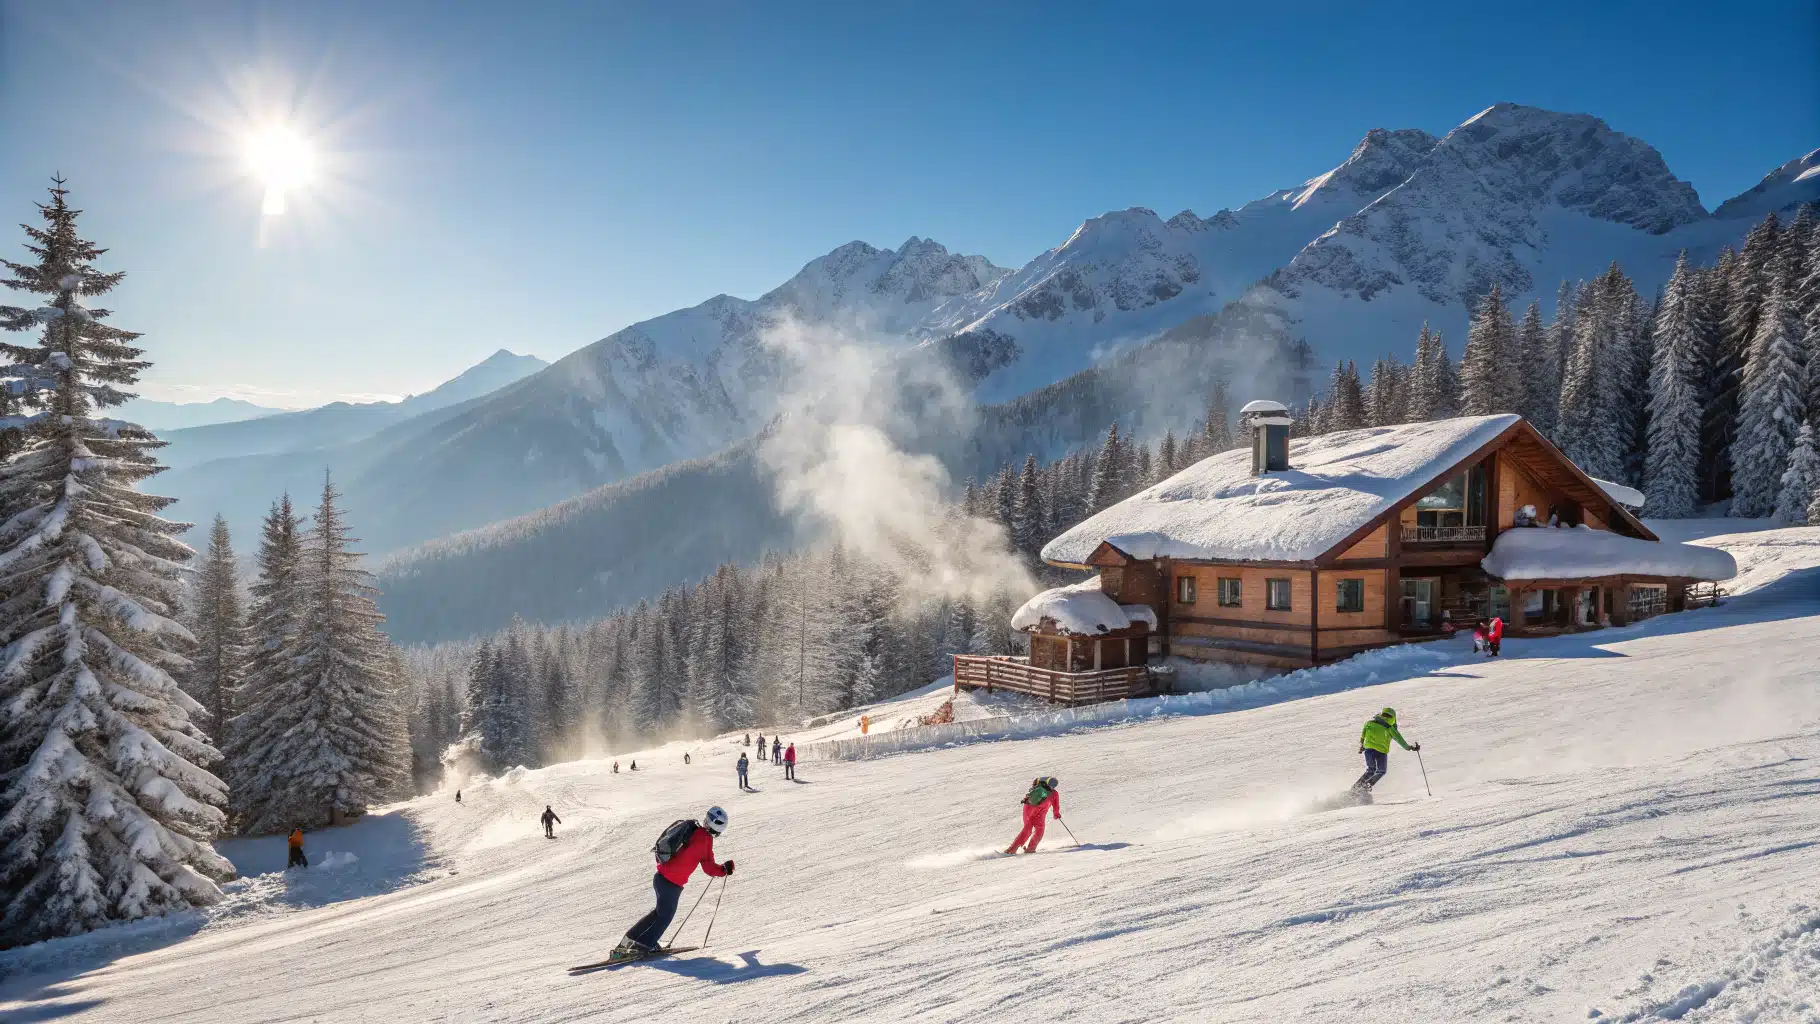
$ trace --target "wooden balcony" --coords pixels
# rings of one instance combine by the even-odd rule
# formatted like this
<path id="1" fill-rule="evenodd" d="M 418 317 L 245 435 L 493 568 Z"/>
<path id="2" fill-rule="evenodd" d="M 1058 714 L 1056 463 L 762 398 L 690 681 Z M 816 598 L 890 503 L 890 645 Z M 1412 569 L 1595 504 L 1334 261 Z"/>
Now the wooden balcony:
<path id="1" fill-rule="evenodd" d="M 1024 657 L 957 655 L 953 659 L 956 691 L 963 687 L 1017 692 L 1065 705 L 1084 705 L 1151 695 L 1153 691 L 1148 670 L 1144 665 L 1080 672 L 1068 672 L 1032 667 Z"/>
<path id="2" fill-rule="evenodd" d="M 1484 543 L 1487 529 L 1483 526 L 1412 526 L 1406 525 L 1402 527 L 1401 539 L 1404 544 L 1457 544 Z"/>

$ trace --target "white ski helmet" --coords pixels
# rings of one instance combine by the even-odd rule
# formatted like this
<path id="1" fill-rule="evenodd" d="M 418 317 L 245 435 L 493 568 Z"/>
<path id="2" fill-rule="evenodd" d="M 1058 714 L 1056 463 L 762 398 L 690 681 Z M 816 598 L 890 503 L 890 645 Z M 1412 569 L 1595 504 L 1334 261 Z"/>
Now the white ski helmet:
<path id="1" fill-rule="evenodd" d="M 709 808 L 704 817 L 704 827 L 717 836 L 724 832 L 728 824 L 728 815 L 726 811 L 717 805 Z"/>

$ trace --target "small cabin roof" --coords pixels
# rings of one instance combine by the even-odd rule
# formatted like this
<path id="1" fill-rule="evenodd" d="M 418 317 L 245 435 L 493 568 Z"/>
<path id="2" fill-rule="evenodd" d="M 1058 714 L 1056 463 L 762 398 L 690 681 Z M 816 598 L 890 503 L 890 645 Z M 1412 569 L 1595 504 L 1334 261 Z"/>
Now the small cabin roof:
<path id="1" fill-rule="evenodd" d="M 1124 629 L 1141 622 L 1155 630 L 1158 621 L 1154 611 L 1148 605 L 1120 605 L 1102 591 L 1099 578 L 1095 577 L 1067 586 L 1046 590 L 1034 596 L 1015 612 L 1011 621 L 1012 628 L 1022 631 L 1035 631 L 1047 619 L 1058 632 L 1084 636 L 1093 636 Z"/>
<path id="2" fill-rule="evenodd" d="M 1247 403 L 1239 411 L 1240 416 L 1257 413 L 1278 413 L 1287 414 L 1290 410 L 1283 404 L 1274 400 L 1258 399 Z"/>
<path id="3" fill-rule="evenodd" d="M 1506 580 L 1568 580 L 1633 575 L 1718 581 L 1732 578 L 1738 572 L 1734 557 L 1724 550 L 1690 544 L 1649 541 L 1582 526 L 1570 528 L 1518 528 L 1500 532 L 1489 553 L 1480 563 L 1488 574 Z"/>
<path id="4" fill-rule="evenodd" d="M 1316 559 L 1495 440 L 1520 421 L 1520 416 L 1505 415 L 1454 418 L 1340 432 L 1290 441 L 1288 469 L 1254 476 L 1250 449 L 1241 448 L 1214 455 L 1072 527 L 1043 548 L 1042 559 L 1056 565 L 1084 566 L 1102 542 L 1137 560 L 1164 557 L 1219 561 L 1310 561 Z"/>

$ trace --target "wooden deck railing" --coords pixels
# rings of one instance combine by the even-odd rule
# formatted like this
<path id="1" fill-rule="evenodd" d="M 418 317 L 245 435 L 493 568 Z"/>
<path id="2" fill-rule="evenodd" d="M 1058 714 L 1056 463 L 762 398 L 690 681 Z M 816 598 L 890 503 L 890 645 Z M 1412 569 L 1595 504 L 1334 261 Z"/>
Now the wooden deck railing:
<path id="1" fill-rule="evenodd" d="M 1091 704 L 1148 695 L 1150 691 L 1148 671 L 1143 665 L 1083 672 L 1065 672 L 1033 667 L 1023 658 L 998 656 L 955 655 L 954 660 L 955 686 L 1010 690 L 1067 705 Z"/>

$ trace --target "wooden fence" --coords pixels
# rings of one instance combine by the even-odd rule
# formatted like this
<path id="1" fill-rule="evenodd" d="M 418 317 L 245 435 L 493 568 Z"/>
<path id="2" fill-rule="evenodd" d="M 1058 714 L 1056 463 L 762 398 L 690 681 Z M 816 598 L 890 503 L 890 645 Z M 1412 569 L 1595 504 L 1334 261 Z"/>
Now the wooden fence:
<path id="1" fill-rule="evenodd" d="M 955 655 L 954 660 L 954 684 L 957 691 L 963 687 L 1013 691 L 1068 705 L 1094 704 L 1151 694 L 1147 667 L 1142 665 L 1083 672 L 1065 672 L 1033 667 L 1025 659 L 1001 656 Z"/>

